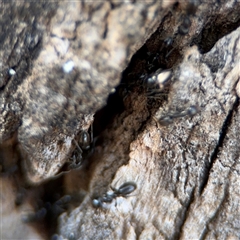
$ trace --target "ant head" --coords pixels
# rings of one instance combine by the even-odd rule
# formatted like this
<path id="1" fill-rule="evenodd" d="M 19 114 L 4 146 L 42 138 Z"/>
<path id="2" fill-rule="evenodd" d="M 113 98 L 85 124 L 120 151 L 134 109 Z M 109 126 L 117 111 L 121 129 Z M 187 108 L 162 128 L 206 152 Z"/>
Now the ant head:
<path id="1" fill-rule="evenodd" d="M 92 200 L 92 203 L 94 207 L 98 208 L 103 206 L 102 203 L 101 199 L 100 198 L 96 198 Z"/>

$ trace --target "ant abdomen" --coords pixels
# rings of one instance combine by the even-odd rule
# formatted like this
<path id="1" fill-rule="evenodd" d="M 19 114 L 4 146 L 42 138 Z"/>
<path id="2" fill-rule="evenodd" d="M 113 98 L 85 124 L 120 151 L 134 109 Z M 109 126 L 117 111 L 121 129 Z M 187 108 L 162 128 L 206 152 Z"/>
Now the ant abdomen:
<path id="1" fill-rule="evenodd" d="M 115 193 L 116 195 L 121 196 L 125 196 L 133 192 L 137 187 L 137 185 L 133 182 L 127 182 L 123 184 L 119 187 L 119 188 Z"/>

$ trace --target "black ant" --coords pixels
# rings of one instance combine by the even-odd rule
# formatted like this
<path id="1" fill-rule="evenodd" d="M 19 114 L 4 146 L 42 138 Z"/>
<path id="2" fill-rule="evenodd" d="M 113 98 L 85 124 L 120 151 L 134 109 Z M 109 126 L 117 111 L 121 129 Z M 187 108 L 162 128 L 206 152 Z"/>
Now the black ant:
<path id="1" fill-rule="evenodd" d="M 150 98 L 156 98 L 162 95 L 164 93 L 162 92 L 168 83 L 172 76 L 172 73 L 170 69 L 167 70 L 159 69 L 157 71 L 149 76 L 146 81 L 147 87 L 148 85 L 147 92 L 147 97 Z"/>
<path id="2" fill-rule="evenodd" d="M 165 39 L 163 43 L 164 43 L 161 50 L 162 52 L 163 48 L 166 48 L 167 50 L 165 54 L 165 58 L 168 58 L 175 48 L 173 45 L 174 42 L 177 36 L 178 35 L 179 35 L 183 36 L 188 34 L 191 26 L 192 24 L 190 17 L 195 15 L 197 11 L 198 7 L 200 3 L 199 0 L 189 0 L 188 4 L 187 4 L 186 8 L 183 12 L 179 19 L 180 20 L 180 24 L 178 27 L 178 29 L 172 37 L 170 36 Z"/>
<path id="3" fill-rule="evenodd" d="M 106 193 L 101 197 L 100 197 L 93 199 L 92 203 L 94 207 L 103 207 L 103 203 L 110 203 L 112 202 L 114 198 L 119 197 L 128 197 L 126 196 L 136 190 L 137 186 L 134 182 L 127 182 L 123 184 L 118 188 L 120 189 L 116 189 L 112 187 L 111 188 L 113 192 L 111 193 Z"/>
<path id="4" fill-rule="evenodd" d="M 198 110 L 197 106 L 193 106 L 195 105 L 191 106 L 186 110 L 181 112 L 180 112 L 165 116 L 160 118 L 159 121 L 160 124 L 165 126 L 171 124 L 175 118 L 179 118 L 183 117 L 188 116 L 192 117 L 193 116 L 196 114 L 197 114 Z"/>
<path id="5" fill-rule="evenodd" d="M 65 195 L 53 203 L 47 202 L 44 203 L 44 206 L 43 206 L 36 211 L 32 210 L 27 212 L 27 211 L 22 213 L 22 217 L 21 218 L 22 222 L 27 223 L 35 222 L 43 220 L 45 217 L 45 219 L 50 217 L 56 218 L 66 210 L 67 208 L 68 203 L 71 201 L 71 196 L 69 195 Z"/>
<path id="6" fill-rule="evenodd" d="M 89 154 L 89 149 L 93 146 L 91 146 L 93 142 L 93 125 L 91 124 L 90 134 L 89 135 L 88 131 L 82 131 L 80 134 L 79 139 L 77 142 L 74 138 L 74 142 L 76 146 L 76 147 L 72 154 L 72 157 L 70 158 L 72 161 L 69 167 L 72 168 L 77 168 L 82 165 L 84 152 L 85 153 Z"/>
<path id="7" fill-rule="evenodd" d="M 183 15 L 182 17 L 182 21 L 179 27 L 178 28 L 178 32 L 180 35 L 184 35 L 188 34 L 191 24 L 191 20 L 190 19 L 187 15 Z"/>
<path id="8" fill-rule="evenodd" d="M 188 34 L 190 27 L 192 23 L 189 16 L 193 16 L 195 15 L 199 5 L 199 1 L 197 0 L 190 0 L 188 4 L 184 14 L 181 17 L 181 23 L 179 27 L 178 28 L 178 34 L 183 35 L 184 35 Z"/>

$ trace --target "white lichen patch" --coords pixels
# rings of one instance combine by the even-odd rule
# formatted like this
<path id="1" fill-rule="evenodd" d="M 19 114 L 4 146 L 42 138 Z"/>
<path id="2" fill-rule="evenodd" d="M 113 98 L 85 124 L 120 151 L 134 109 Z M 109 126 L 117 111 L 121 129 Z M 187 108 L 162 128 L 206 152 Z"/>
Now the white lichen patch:
<path id="1" fill-rule="evenodd" d="M 74 63 L 72 60 L 67 61 L 66 63 L 64 63 L 63 67 L 62 67 L 64 72 L 66 73 L 70 73 L 73 69 L 75 64 Z"/>

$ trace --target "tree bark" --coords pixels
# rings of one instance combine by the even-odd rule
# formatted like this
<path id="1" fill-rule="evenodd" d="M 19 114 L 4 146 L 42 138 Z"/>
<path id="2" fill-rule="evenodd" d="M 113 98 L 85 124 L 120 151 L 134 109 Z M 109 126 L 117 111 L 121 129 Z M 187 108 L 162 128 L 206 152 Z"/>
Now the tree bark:
<path id="1" fill-rule="evenodd" d="M 0 104 L 2 116 L 0 120 L 1 158 L 2 172 L 1 176 L 2 192 L 1 202 L 6 210 L 2 211 L 3 227 L 11 222 L 17 223 L 13 230 L 2 229 L 3 240 L 18 237 L 27 239 L 36 238 L 45 239 L 54 232 L 46 230 L 47 217 L 57 215 L 55 208 L 67 204 L 68 208 L 57 218 L 52 218 L 57 227 L 52 239 L 240 239 L 240 216 L 239 203 L 240 141 L 238 132 L 240 127 L 239 102 L 240 90 L 240 30 L 239 1 L 210 1 L 206 2 L 189 0 L 184 2 L 162 1 L 123 3 L 113 1 L 91 2 L 28 3 L 20 2 L 16 4 L 2 3 L 2 54 L 1 95 Z M 88 131 L 94 119 L 94 137 L 90 155 L 83 149 L 83 160 L 80 168 L 61 174 L 63 165 L 72 160 L 82 133 Z M 46 189 L 50 189 L 52 196 L 60 192 L 50 184 L 57 186 L 60 172 L 64 197 L 52 204 L 50 214 L 32 203 L 46 195 Z M 129 194 L 120 194 L 121 186 L 130 182 L 138 187 Z M 30 223 L 31 217 L 23 218 L 22 211 L 33 211 L 34 229 Z M 166 70 L 171 74 L 168 79 L 161 78 Z M 111 196 L 111 202 L 103 201 L 107 193 Z M 99 202 L 99 207 L 94 207 L 93 198 Z M 16 204 L 20 192 L 23 200 Z M 107 102 L 107 107 L 96 114 Z M 38 219 L 45 223 L 43 229 Z M 27 187 L 25 183 L 38 185 Z M 7 219 L 10 212 L 14 217 Z"/>

